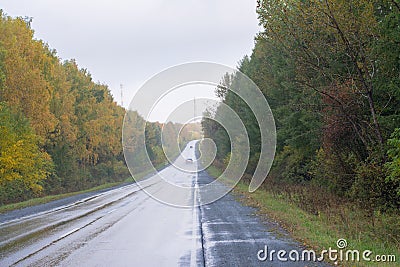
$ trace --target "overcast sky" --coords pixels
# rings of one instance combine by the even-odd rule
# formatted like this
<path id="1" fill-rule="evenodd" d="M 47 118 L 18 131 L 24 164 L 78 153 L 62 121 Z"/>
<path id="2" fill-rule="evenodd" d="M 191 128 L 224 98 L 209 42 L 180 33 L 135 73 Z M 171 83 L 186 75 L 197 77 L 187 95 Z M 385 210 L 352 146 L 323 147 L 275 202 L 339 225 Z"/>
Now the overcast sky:
<path id="1" fill-rule="evenodd" d="M 136 90 L 148 79 L 165 68 L 182 63 L 194 61 L 210 61 L 234 67 L 245 54 L 250 55 L 254 45 L 254 36 L 260 31 L 255 10 L 257 1 L 249 0 L 115 0 L 110 1 L 92 0 L 3 0 L 0 7 L 6 13 L 11 16 L 28 16 L 33 18 L 32 27 L 35 31 L 35 37 L 48 43 L 52 49 L 56 49 L 59 57 L 63 59 L 75 59 L 80 67 L 88 69 L 94 80 L 108 85 L 117 102 L 121 104 L 120 84 L 124 85 L 124 106 L 128 106 Z"/>

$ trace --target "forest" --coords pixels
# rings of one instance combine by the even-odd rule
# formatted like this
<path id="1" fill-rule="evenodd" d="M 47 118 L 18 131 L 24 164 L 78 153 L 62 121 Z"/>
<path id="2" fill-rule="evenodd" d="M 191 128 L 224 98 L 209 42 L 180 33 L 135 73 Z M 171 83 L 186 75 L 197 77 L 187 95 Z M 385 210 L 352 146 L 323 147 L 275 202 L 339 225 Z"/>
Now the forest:
<path id="1" fill-rule="evenodd" d="M 319 250 L 334 247 L 339 237 L 348 240 L 350 249 L 370 250 L 383 255 L 399 254 L 400 249 L 400 0 L 258 0 L 256 10 L 261 30 L 255 37 L 253 52 L 239 61 L 236 73 L 224 75 L 215 91 L 221 102 L 235 111 L 245 126 L 249 141 L 249 157 L 243 178 L 233 190 L 233 195 L 239 201 L 256 208 L 258 217 L 273 226 L 271 233 L 275 235 L 275 225 L 283 228 L 304 247 Z M 63 60 L 45 41 L 36 39 L 31 18 L 11 17 L 0 10 L 0 206 L 40 197 L 80 191 L 98 186 L 134 181 L 125 162 L 134 162 L 134 173 L 146 176 L 148 172 L 143 163 L 149 158 L 153 167 L 160 168 L 169 163 L 166 154 L 173 159 L 189 140 L 203 137 L 212 139 L 217 147 L 216 158 L 208 169 L 210 176 L 218 177 L 231 161 L 235 165 L 231 144 L 227 131 L 216 121 L 228 121 L 221 105 L 208 109 L 200 124 L 184 125 L 177 123 L 148 122 L 142 115 L 118 105 L 106 84 L 94 81 L 88 69 L 80 67 L 75 59 Z M 266 98 L 274 116 L 277 138 L 273 165 L 268 175 L 259 190 L 250 193 L 247 189 L 259 161 L 262 142 L 260 125 L 250 108 L 235 92 L 244 92 L 241 72 L 255 83 Z M 179 146 L 163 146 L 164 142 L 171 144 L 178 141 Z M 376 266 L 375 261 L 366 266 Z M 241 143 L 245 139 L 236 138 Z M 143 139 L 145 144 L 137 142 Z"/>
<path id="2" fill-rule="evenodd" d="M 348 201 L 367 211 L 371 217 L 380 212 L 398 212 L 400 207 L 400 3 L 395 0 L 368 1 L 364 0 L 323 0 L 298 1 L 264 0 L 258 2 L 257 12 L 262 31 L 255 37 L 255 47 L 251 55 L 242 59 L 237 69 L 252 79 L 264 94 L 273 112 L 277 131 L 277 147 L 273 166 L 263 187 L 278 194 L 284 193 L 309 212 L 317 215 L 322 210 L 332 211 L 332 207 Z M 258 161 L 261 141 L 259 125 L 248 106 L 235 94 L 223 88 L 240 88 L 239 74 L 224 76 L 216 92 L 223 102 L 236 111 L 245 124 L 250 139 L 250 157 L 245 176 L 250 177 Z M 213 164 L 223 169 L 230 157 L 229 137 L 223 127 L 211 119 L 204 119 L 202 123 L 205 137 L 213 138 L 218 148 L 217 157 Z M 210 112 L 217 116 L 224 116 L 217 107 Z"/>
<path id="3" fill-rule="evenodd" d="M 11 18 L 1 11 L 0 16 L 0 192 L 0 205 L 17 202 L 41 196 L 77 191 L 112 182 L 133 181 L 125 163 L 121 140 L 123 120 L 126 110 L 115 102 L 107 85 L 94 82 L 88 70 L 79 68 L 75 60 L 61 60 L 57 55 L 56 50 L 50 48 L 44 41 L 35 39 L 30 18 Z M 155 166 L 163 165 L 167 160 L 162 150 L 161 133 L 164 124 L 156 122 L 147 122 L 139 115 L 135 113 L 135 119 L 145 126 L 146 146 L 150 159 Z M 181 132 L 180 143 L 185 144 L 192 136 L 191 129 L 196 126 L 185 127 L 178 123 L 167 123 L 166 130 Z M 131 134 L 138 136 L 140 127 Z"/>
<path id="4" fill-rule="evenodd" d="M 252 79 L 264 94 L 273 112 L 277 129 L 277 149 L 273 167 L 263 187 L 281 190 L 303 192 L 315 197 L 315 192 L 322 195 L 332 195 L 353 203 L 373 213 L 398 211 L 400 206 L 400 3 L 395 0 L 368 1 L 364 0 L 289 1 L 265 0 L 258 2 L 257 13 L 263 30 L 256 36 L 254 52 L 240 61 L 238 70 Z M 12 18 L 0 12 L 0 204 L 22 201 L 33 197 L 80 190 L 108 182 L 123 181 L 130 176 L 125 164 L 121 141 L 121 133 L 125 110 L 115 102 L 107 85 L 94 82 L 88 70 L 79 68 L 74 60 L 63 61 L 44 41 L 35 39 L 30 18 Z M 246 127 L 250 141 L 250 160 L 245 174 L 250 177 L 258 161 L 260 144 L 260 130 L 256 120 L 245 103 L 229 90 L 217 90 L 222 101 L 238 112 Z M 213 138 L 218 148 L 215 165 L 223 168 L 230 156 L 229 139 L 224 129 L 213 120 L 204 119 L 202 123 L 205 137 Z M 136 113 L 138 125 L 146 123 L 146 147 L 155 166 L 166 162 L 160 135 L 164 123 L 147 123 Z M 239 86 L 236 75 L 222 77 L 222 88 Z M 165 124 L 167 131 L 179 131 L 183 125 Z M 190 138 L 188 131 L 180 140 L 183 145 Z M 317 201 L 305 196 L 308 202 Z M 131 134 L 139 134 L 134 128 Z"/>
<path id="5" fill-rule="evenodd" d="M 8 17 L 2 12 L 0 18 L 0 123 L 0 204 L 21 201 L 37 196 L 80 190 L 106 182 L 123 180 L 128 176 L 121 152 L 120 131 L 125 110 L 115 103 L 107 86 L 93 81 L 89 72 L 85 69 L 80 69 L 74 60 L 62 61 L 57 56 L 55 50 L 51 49 L 43 41 L 34 39 L 34 32 L 30 26 L 30 19 Z"/>

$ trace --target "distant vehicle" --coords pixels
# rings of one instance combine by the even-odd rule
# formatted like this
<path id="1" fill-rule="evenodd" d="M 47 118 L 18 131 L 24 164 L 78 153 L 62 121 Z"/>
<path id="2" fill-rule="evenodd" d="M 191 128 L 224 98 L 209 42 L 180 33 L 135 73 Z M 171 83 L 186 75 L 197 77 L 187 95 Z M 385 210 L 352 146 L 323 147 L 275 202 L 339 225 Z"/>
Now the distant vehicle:
<path id="1" fill-rule="evenodd" d="M 189 158 L 187 160 L 186 158 L 186 163 L 193 163 L 193 159 Z"/>
<path id="2" fill-rule="evenodd" d="M 190 146 L 190 148 L 193 148 L 193 146 Z"/>

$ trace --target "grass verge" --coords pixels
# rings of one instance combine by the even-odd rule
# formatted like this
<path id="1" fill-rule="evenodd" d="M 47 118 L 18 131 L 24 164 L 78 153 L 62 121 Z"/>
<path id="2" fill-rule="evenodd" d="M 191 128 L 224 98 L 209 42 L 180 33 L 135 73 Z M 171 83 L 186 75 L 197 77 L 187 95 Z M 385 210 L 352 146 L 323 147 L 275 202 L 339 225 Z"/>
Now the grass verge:
<path id="1" fill-rule="evenodd" d="M 362 212 L 358 212 L 353 209 L 345 210 L 346 218 L 336 218 L 332 219 L 332 215 L 328 215 L 323 213 L 311 214 L 286 199 L 284 195 L 277 195 L 264 189 L 259 189 L 253 193 L 248 193 L 248 185 L 240 181 L 233 191 L 234 194 L 243 195 L 238 200 L 249 206 L 257 208 L 262 216 L 268 220 L 272 219 L 291 234 L 292 237 L 304 245 L 309 249 L 313 249 L 318 252 L 328 248 L 337 249 L 336 243 L 339 238 L 347 239 L 348 247 L 342 251 L 351 250 L 356 250 L 360 251 L 361 259 L 363 251 L 368 250 L 374 252 L 369 258 L 374 259 L 376 255 L 388 256 L 395 255 L 396 262 L 377 263 L 376 261 L 367 262 L 363 261 L 357 262 L 353 261 L 336 263 L 340 266 L 399 266 L 400 258 L 400 243 L 395 241 L 385 242 L 385 237 L 381 236 L 378 241 L 375 234 L 371 233 L 373 229 L 359 226 L 368 226 L 370 218 L 366 218 Z M 381 228 L 386 227 L 389 221 L 399 224 L 398 217 L 387 217 L 382 217 L 381 223 L 377 223 L 373 226 Z M 211 176 L 216 177 L 220 176 L 221 171 L 214 166 L 210 166 L 207 171 Z M 379 229 L 382 233 L 385 229 Z M 343 223 L 343 219 L 348 221 Z"/>

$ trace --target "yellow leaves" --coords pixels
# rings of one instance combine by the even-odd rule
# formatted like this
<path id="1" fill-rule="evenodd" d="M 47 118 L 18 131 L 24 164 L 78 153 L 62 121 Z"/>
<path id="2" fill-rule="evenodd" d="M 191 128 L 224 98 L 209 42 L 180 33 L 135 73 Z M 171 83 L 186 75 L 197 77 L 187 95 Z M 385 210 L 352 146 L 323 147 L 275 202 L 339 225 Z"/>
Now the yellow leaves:
<path id="1" fill-rule="evenodd" d="M 4 173 L 7 173 L 7 170 L 11 170 L 17 169 L 18 166 L 21 161 L 21 159 L 23 156 L 23 140 L 18 140 L 17 142 L 13 143 L 6 144 L 2 144 L 2 148 L 0 160 L 1 171 Z"/>
<path id="2" fill-rule="evenodd" d="M 121 136 L 122 122 L 125 111 L 114 102 L 107 86 L 94 83 L 88 71 L 80 69 L 73 60 L 62 63 L 55 53 L 44 42 L 33 39 L 33 32 L 23 19 L 7 17 L 0 11 L 0 165 L 0 203 L 2 203 L 1 188 L 12 193 L 14 189 L 20 193 L 28 191 L 36 193 L 42 191 L 39 183 L 53 171 L 53 160 L 57 163 L 56 170 L 57 176 L 54 180 L 63 181 L 61 186 L 70 191 L 74 186 L 64 181 L 75 181 L 84 180 L 95 164 L 113 161 L 122 153 Z M 1 187 L 5 183 L 12 183 L 7 187 Z M 90 167 L 83 171 L 79 168 Z M 24 198 L 19 196 L 14 199 Z M 80 182 L 75 184 L 85 184 Z"/>
<path id="3" fill-rule="evenodd" d="M 41 151 L 37 145 L 37 136 L 33 134 L 27 121 L 21 116 L 13 113 L 2 103 L 0 103 L 0 133 L 1 137 L 0 142 L 0 187 L 12 183 L 22 181 L 26 189 L 31 189 L 35 193 L 40 192 L 41 186 L 37 184 L 47 177 L 50 173 L 52 169 L 52 162 L 50 156 L 45 152 Z"/>
<path id="4" fill-rule="evenodd" d="M 4 72 L 6 78 L 5 80 L 3 93 L 0 100 L 7 102 L 9 106 L 19 111 L 23 111 L 24 115 L 31 120 L 31 125 L 39 136 L 45 137 L 47 132 L 53 130 L 55 126 L 55 118 L 49 109 L 49 104 L 53 88 L 45 79 L 43 74 L 44 66 L 50 59 L 48 55 L 43 52 L 43 46 L 41 42 L 32 39 L 33 33 L 21 19 L 13 19 L 0 17 L 0 42 L 6 52 L 3 60 Z"/>

